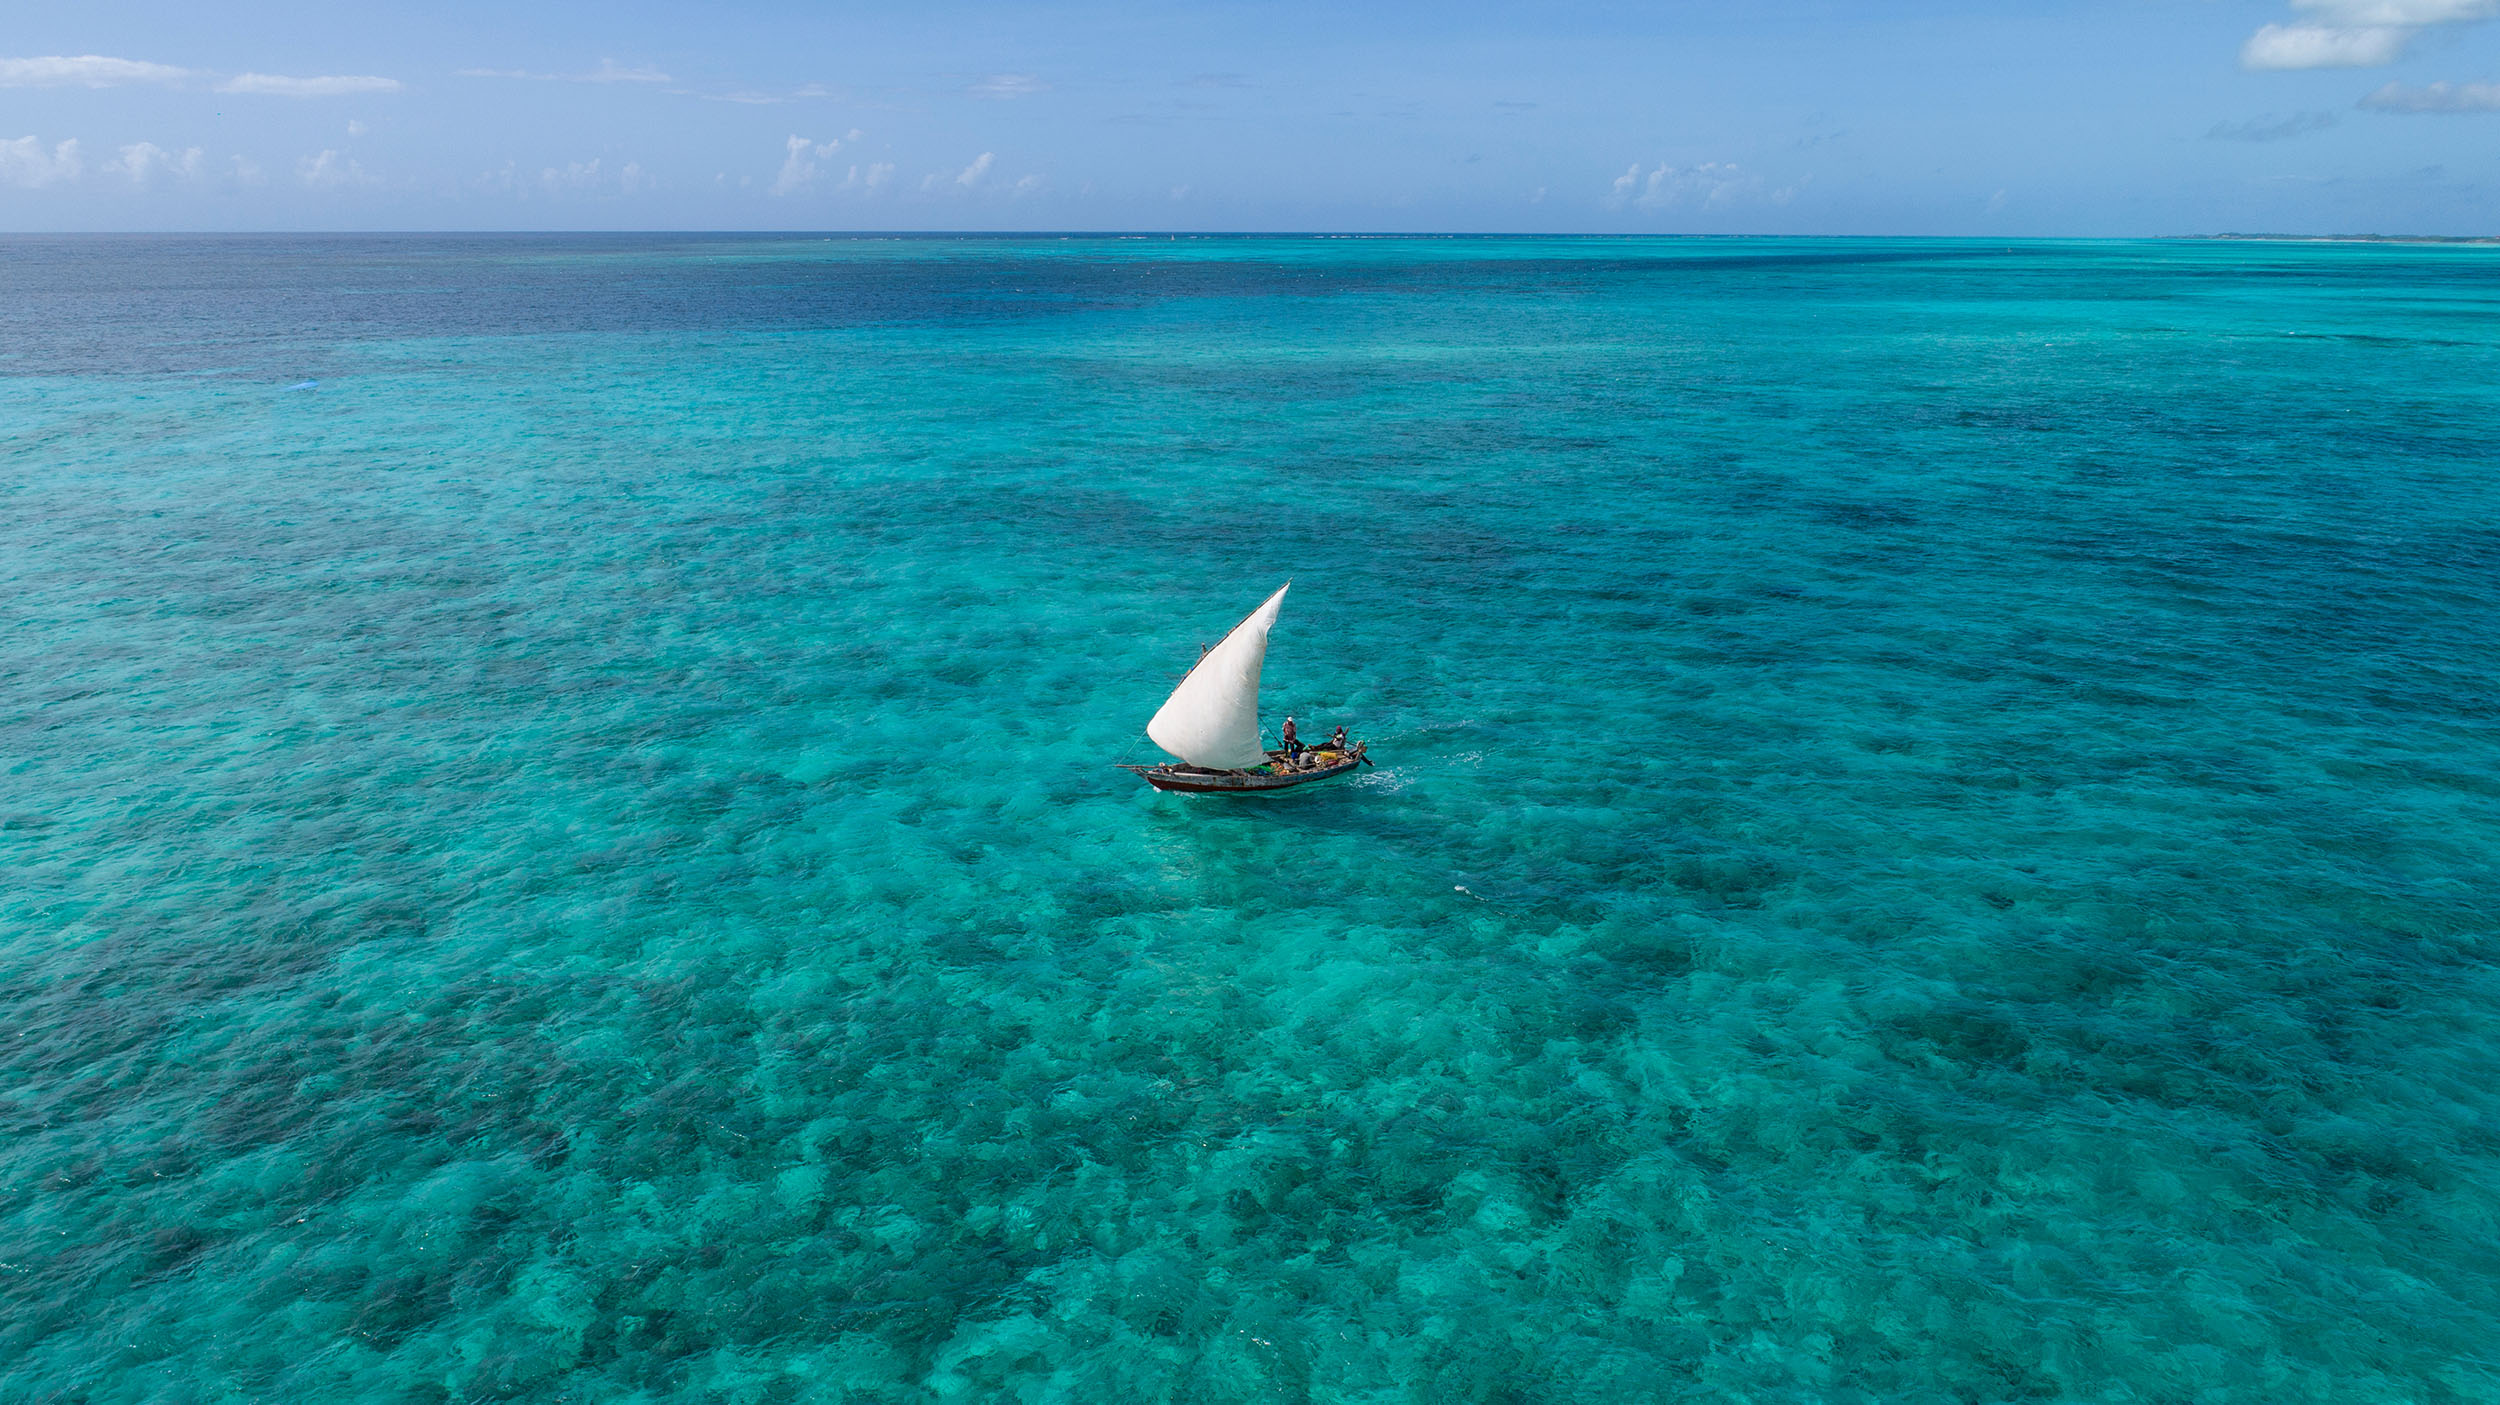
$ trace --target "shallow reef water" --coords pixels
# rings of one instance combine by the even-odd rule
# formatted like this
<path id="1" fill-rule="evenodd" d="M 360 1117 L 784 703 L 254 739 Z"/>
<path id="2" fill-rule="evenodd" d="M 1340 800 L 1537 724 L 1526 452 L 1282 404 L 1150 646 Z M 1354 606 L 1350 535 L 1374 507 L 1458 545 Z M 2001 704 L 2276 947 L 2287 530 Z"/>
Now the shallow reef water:
<path id="1" fill-rule="evenodd" d="M 1439 239 L 810 239 L 577 237 L 0 240 L 0 1399 L 35 1401 L 2493 1401 L 2500 1383 L 2500 254 L 2476 248 L 2228 243 Z M 1260 802 L 1156 796 L 1115 768 L 1196 648 L 1291 576 L 1265 679 L 1269 714 L 1368 738 L 1374 770 Z"/>

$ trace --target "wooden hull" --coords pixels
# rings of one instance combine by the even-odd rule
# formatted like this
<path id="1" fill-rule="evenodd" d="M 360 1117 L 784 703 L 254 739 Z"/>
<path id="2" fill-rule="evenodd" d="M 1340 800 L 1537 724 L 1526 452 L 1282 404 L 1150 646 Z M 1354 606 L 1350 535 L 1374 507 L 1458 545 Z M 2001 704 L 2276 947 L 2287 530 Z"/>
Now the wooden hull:
<path id="1" fill-rule="evenodd" d="M 1167 765 L 1155 767 L 1125 766 L 1158 790 L 1180 793 L 1237 794 L 1274 792 L 1339 777 L 1364 763 L 1351 755 L 1324 767 L 1282 774 L 1264 774 L 1248 771 L 1214 771 L 1196 767 Z"/>

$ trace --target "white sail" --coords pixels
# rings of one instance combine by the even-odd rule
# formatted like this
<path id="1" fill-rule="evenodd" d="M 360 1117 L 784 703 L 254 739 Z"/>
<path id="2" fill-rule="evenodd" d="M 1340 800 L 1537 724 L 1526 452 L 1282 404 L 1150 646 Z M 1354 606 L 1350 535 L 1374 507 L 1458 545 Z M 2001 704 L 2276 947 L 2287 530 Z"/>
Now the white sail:
<path id="1" fill-rule="evenodd" d="M 1258 713 L 1258 689 L 1269 633 L 1277 618 L 1290 581 L 1241 622 L 1188 673 L 1147 726 L 1148 735 L 1157 746 L 1191 764 L 1214 769 L 1247 769 L 1266 762 Z"/>

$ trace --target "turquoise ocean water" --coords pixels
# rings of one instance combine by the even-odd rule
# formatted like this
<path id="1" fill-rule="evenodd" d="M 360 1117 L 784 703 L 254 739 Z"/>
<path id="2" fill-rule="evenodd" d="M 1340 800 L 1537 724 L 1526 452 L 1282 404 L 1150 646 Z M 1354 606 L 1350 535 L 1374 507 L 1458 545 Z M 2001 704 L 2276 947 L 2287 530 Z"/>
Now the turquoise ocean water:
<path id="1" fill-rule="evenodd" d="M 0 1398 L 15 1401 L 2489 1401 L 2500 1397 L 2500 447 L 2500 251 L 2402 246 L 1606 240 L 809 240 L 566 238 L 0 240 Z M 1267 668 L 1269 713 L 1370 738 L 1377 769 L 1262 803 L 1158 797 L 1114 768 L 1196 649 L 1292 576 Z"/>

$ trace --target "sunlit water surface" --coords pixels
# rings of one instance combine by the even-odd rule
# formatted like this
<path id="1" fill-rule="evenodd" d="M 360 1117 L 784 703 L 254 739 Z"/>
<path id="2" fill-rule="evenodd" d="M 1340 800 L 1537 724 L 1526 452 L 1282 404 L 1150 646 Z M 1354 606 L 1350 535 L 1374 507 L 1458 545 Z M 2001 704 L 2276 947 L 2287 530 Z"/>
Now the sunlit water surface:
<path id="1" fill-rule="evenodd" d="M 2500 252 L 2478 249 L 2214 244 L 1432 240 L 798 240 L 555 238 L 0 241 L 0 1396 L 11 1400 L 1282 1401 L 2488 1401 L 2500 1396 L 2500 703 Z M 1158 797 L 1115 768 L 1196 648 L 1292 576 L 1266 675 L 1270 712 L 1369 738 L 1377 768 L 1264 803 Z"/>

